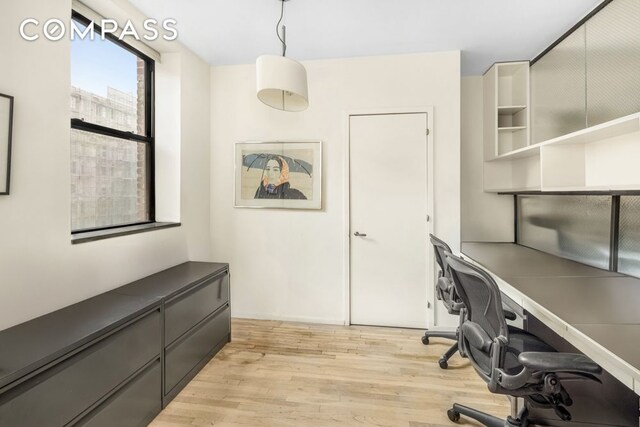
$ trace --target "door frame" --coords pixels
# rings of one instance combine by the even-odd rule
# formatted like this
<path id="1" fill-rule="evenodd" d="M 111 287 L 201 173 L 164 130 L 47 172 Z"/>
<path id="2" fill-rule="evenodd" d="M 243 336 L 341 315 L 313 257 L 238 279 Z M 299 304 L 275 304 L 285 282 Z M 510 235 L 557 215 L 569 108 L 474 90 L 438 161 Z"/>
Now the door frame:
<path id="1" fill-rule="evenodd" d="M 343 150 L 345 183 L 344 192 L 345 214 L 343 224 L 343 234 L 345 238 L 345 251 L 344 255 L 345 275 L 344 307 L 345 311 L 344 325 L 351 325 L 351 247 L 350 242 L 351 232 L 350 228 L 351 218 L 350 206 L 351 202 L 350 149 L 350 117 L 355 116 L 413 114 L 427 114 L 427 127 L 429 131 L 427 135 L 427 212 L 429 219 L 427 223 L 427 233 L 433 233 L 435 228 L 434 201 L 434 106 L 425 106 L 421 107 L 395 108 L 384 108 L 343 111 L 343 134 L 344 146 Z M 435 326 L 435 270 L 433 249 L 426 234 L 425 239 L 427 246 L 427 257 L 425 261 L 431 274 L 427 274 L 427 296 L 429 304 L 425 303 L 427 328 Z"/>

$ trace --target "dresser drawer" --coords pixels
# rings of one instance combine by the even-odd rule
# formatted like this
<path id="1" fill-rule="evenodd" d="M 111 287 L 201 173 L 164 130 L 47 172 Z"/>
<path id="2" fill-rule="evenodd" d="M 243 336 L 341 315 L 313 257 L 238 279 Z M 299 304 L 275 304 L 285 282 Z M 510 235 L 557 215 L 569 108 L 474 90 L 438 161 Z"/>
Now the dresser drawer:
<path id="1" fill-rule="evenodd" d="M 217 344 L 228 339 L 228 335 L 230 331 L 230 310 L 227 305 L 213 316 L 168 347 L 165 352 L 165 396 L 185 377 L 191 372 L 191 370 L 211 352 Z"/>
<path id="2" fill-rule="evenodd" d="M 155 310 L 119 331 L 87 348 L 66 360 L 56 365 L 0 395 L 0 426 L 60 426 L 69 422 L 116 387 L 142 367 L 160 354 L 160 310 Z"/>
<path id="3" fill-rule="evenodd" d="M 165 303 L 165 345 L 169 345 L 182 335 L 220 307 L 229 301 L 229 277 L 226 272 L 224 274 L 213 278 L 184 293 L 173 298 L 169 301 Z"/>
<path id="4" fill-rule="evenodd" d="M 160 394 L 161 384 L 161 370 L 160 361 L 157 360 L 115 394 L 79 422 L 77 426 L 99 427 L 128 426 L 126 427 L 145 426 L 161 411 L 161 398 Z"/>

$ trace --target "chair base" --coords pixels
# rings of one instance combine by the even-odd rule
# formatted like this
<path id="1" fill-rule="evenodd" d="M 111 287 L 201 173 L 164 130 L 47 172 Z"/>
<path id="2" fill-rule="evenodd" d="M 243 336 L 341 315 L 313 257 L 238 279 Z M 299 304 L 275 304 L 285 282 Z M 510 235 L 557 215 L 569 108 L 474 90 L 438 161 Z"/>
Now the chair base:
<path id="1" fill-rule="evenodd" d="M 457 342 L 451 346 L 439 360 L 438 363 L 441 369 L 448 369 L 448 360 L 459 350 L 458 345 L 458 331 L 431 331 L 427 330 L 422 338 L 422 342 L 425 346 L 429 344 L 429 338 L 434 337 L 454 340 Z"/>
<path id="2" fill-rule="evenodd" d="M 430 330 L 426 330 L 422 338 L 423 344 L 428 345 L 429 343 L 429 338 L 443 338 L 458 341 L 458 331 L 446 331 Z"/>
<path id="3" fill-rule="evenodd" d="M 509 417 L 505 420 L 477 410 L 466 406 L 455 403 L 452 408 L 447 411 L 448 418 L 454 422 L 458 422 L 461 415 L 479 422 L 483 425 L 489 427 L 529 427 L 528 416 L 528 412 L 526 409 L 522 411 L 521 415 L 516 419 Z"/>

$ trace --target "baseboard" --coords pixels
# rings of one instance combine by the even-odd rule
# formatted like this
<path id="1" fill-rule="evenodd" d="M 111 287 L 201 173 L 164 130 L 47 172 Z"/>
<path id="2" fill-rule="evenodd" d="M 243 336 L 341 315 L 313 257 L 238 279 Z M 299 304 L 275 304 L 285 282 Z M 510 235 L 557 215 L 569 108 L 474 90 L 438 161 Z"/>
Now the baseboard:
<path id="1" fill-rule="evenodd" d="M 259 320 L 268 320 L 283 321 L 307 323 L 334 325 L 345 325 L 344 319 L 338 319 L 324 318 L 305 316 L 295 316 L 279 315 L 260 313 L 232 312 L 232 318 L 252 319 Z M 425 327 L 423 322 L 400 327 L 399 325 L 398 328 L 411 329 L 417 329 L 424 330 Z M 455 331 L 456 327 L 443 327 L 438 329 Z M 391 328 L 396 326 L 387 326 Z M 373 327 L 377 325 L 369 325 Z"/>
<path id="2" fill-rule="evenodd" d="M 429 330 L 433 330 L 450 331 L 455 331 L 457 328 L 457 326 L 435 326 L 427 329 Z"/>
<path id="3" fill-rule="evenodd" d="M 232 312 L 232 318 L 252 319 L 261 320 L 265 320 L 286 321 L 293 322 L 310 323 L 334 325 L 345 325 L 344 319 L 337 319 L 303 316 L 295 316 L 279 315 L 260 313 Z"/>

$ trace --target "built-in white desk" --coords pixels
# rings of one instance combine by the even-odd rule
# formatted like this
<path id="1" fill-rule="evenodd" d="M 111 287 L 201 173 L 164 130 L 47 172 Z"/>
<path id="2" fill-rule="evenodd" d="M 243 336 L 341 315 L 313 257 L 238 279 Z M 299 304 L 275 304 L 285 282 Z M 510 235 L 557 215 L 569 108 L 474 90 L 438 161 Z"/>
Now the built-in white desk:
<path id="1" fill-rule="evenodd" d="M 636 393 L 640 395 L 640 280 L 612 272 L 599 269 L 512 243 L 465 243 L 461 244 L 464 258 L 488 271 L 496 281 L 508 305 L 515 303 L 527 313 L 533 316 L 569 343 L 599 364 L 614 377 Z"/>

